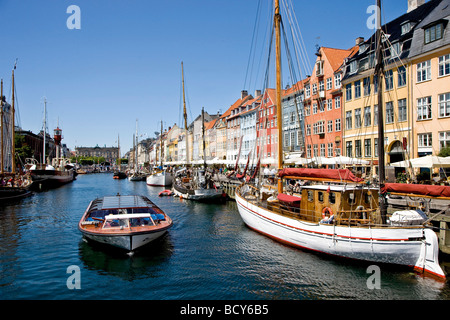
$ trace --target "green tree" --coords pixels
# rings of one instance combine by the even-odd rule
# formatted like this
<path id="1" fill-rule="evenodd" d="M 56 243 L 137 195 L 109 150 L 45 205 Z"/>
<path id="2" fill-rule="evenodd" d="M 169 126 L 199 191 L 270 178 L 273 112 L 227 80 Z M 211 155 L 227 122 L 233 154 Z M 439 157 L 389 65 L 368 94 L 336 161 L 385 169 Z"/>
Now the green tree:
<path id="1" fill-rule="evenodd" d="M 446 148 L 442 148 L 439 154 L 440 157 L 449 157 L 450 155 L 450 147 L 444 147 Z"/>

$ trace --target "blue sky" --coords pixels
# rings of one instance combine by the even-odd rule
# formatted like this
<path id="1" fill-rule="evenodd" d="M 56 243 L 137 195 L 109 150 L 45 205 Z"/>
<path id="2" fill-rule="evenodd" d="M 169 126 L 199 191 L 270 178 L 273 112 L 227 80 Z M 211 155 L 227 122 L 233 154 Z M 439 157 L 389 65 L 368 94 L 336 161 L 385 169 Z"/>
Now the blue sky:
<path id="1" fill-rule="evenodd" d="M 208 113 L 224 112 L 239 96 L 242 89 L 251 93 L 262 87 L 264 70 L 254 71 L 246 77 L 258 3 L 267 11 L 269 0 L 129 0 L 0 0 L 0 28 L 1 32 L 0 75 L 4 82 L 4 92 L 9 102 L 11 98 L 11 71 L 17 57 L 18 61 L 15 73 L 19 121 L 23 129 L 37 133 L 43 127 L 43 96 L 47 98 L 47 111 L 48 129 L 52 131 L 58 124 L 63 131 L 64 141 L 72 150 L 77 146 L 116 146 L 119 135 L 122 153 L 131 147 L 137 118 L 141 135 L 152 136 L 159 130 L 161 120 L 166 128 L 181 121 L 181 61 L 184 62 L 189 119 L 196 118 L 203 106 Z M 314 64 L 316 45 L 346 49 L 353 46 L 358 36 L 369 37 L 373 32 L 366 27 L 368 5 L 373 5 L 376 0 L 360 0 L 322 1 L 320 6 L 314 1 L 292 0 L 310 61 Z M 407 11 L 407 0 L 384 1 L 383 21 L 390 21 Z M 65 12 L 70 5 L 78 5 L 81 11 L 81 29 L 68 30 L 66 22 L 71 15 Z M 260 16 L 261 28 L 267 27 L 267 13 Z M 261 58 L 259 50 L 255 55 L 255 66 Z M 264 33 L 262 28 L 257 43 L 262 43 Z"/>

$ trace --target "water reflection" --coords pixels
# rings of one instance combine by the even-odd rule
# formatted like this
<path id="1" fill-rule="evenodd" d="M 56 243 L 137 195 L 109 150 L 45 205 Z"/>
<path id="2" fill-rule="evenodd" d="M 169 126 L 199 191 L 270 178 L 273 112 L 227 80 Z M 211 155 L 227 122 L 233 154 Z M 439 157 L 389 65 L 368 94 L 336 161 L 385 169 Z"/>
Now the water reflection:
<path id="1" fill-rule="evenodd" d="M 148 278 L 156 278 L 160 276 L 163 271 L 162 265 L 168 263 L 173 251 L 173 245 L 169 234 L 166 235 L 143 247 L 135 251 L 131 256 L 124 251 L 105 245 L 83 239 L 79 241 L 79 253 L 80 259 L 87 269 L 97 271 L 99 275 L 112 275 L 131 282 L 139 279 Z"/>

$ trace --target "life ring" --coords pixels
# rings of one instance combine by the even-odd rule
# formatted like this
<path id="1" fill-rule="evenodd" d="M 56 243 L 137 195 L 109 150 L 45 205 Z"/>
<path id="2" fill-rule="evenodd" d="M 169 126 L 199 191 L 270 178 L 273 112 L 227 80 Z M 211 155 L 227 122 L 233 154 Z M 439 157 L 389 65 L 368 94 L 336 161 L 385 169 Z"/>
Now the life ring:
<path id="1" fill-rule="evenodd" d="M 170 190 L 163 190 L 165 191 L 161 191 L 159 194 L 159 196 L 170 196 L 172 195 L 172 191 Z"/>
<path id="2" fill-rule="evenodd" d="M 331 219 L 334 215 L 331 208 L 327 207 L 325 207 L 322 212 L 322 216 L 324 220 L 327 219 L 327 220 Z M 328 213 L 329 217 L 327 215 Z"/>

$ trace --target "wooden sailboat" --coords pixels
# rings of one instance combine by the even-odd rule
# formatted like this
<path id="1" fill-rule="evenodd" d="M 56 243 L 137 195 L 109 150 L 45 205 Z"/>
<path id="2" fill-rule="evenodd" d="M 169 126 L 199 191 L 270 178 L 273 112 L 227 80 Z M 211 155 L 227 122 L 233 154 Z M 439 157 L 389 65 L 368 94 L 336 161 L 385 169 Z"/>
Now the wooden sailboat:
<path id="1" fill-rule="evenodd" d="M 388 215 L 384 195 L 379 189 L 368 188 L 361 179 L 357 178 L 348 170 L 310 169 L 283 169 L 282 138 L 282 127 L 280 120 L 278 139 L 278 190 L 269 197 L 256 185 L 246 183 L 237 188 L 235 195 L 239 213 L 245 224 L 252 229 L 285 244 L 326 254 L 374 263 L 384 263 L 411 267 L 419 272 L 431 274 L 439 278 L 446 278 L 439 264 L 438 257 L 439 250 L 437 234 L 426 225 L 427 217 L 418 211 L 413 213 L 413 217 L 409 217 L 405 212 L 398 212 Z M 281 43 L 280 26 L 281 20 L 279 0 L 275 0 L 276 63 L 277 67 L 277 117 L 282 120 L 281 95 L 281 77 L 280 73 L 281 57 L 280 51 Z M 300 195 L 294 196 L 283 193 L 283 183 L 288 179 L 299 179 L 309 181 L 310 185 L 303 187 Z M 378 92 L 382 93 L 383 60 L 381 53 L 381 42 L 382 30 L 379 22 L 377 33 L 377 54 Z M 381 125 L 379 136 L 379 158 L 381 184 L 384 185 L 384 133 Z M 378 123 L 383 125 L 382 112 L 378 112 L 380 118 Z M 379 105 L 382 105 L 382 95 L 379 94 Z M 378 8 L 382 4 L 377 0 Z"/>
<path id="2" fill-rule="evenodd" d="M 161 124 L 160 147 L 160 167 L 152 174 L 148 176 L 147 175 L 146 181 L 147 185 L 154 186 L 160 186 L 164 187 L 167 186 L 171 186 L 173 181 L 173 174 L 164 169 L 163 164 L 163 142 L 162 138 L 163 134 L 163 124 L 161 120 Z"/>
<path id="3" fill-rule="evenodd" d="M 222 186 L 216 184 L 216 182 L 212 180 L 212 174 L 207 169 L 205 149 L 204 111 L 202 107 L 202 141 L 203 159 L 204 161 L 203 168 L 189 168 L 188 147 L 187 118 L 184 85 L 184 77 L 183 62 L 182 64 L 183 101 L 184 106 L 183 109 L 185 126 L 186 148 L 186 169 L 181 171 L 175 178 L 173 186 L 173 191 L 175 195 L 185 199 L 199 201 L 209 202 L 224 199 L 226 195 L 223 190 Z"/>
<path id="4" fill-rule="evenodd" d="M 32 194 L 29 190 L 32 181 L 27 177 L 21 175 L 16 172 L 15 157 L 15 128 L 14 119 L 15 115 L 14 70 L 12 72 L 12 105 L 10 106 L 4 105 L 3 86 L 3 80 L 1 80 L 0 101 L 0 113 L 1 149 L 0 154 L 1 158 L 0 181 L 0 199 L 2 202 L 21 199 L 29 196 Z M 10 156 L 8 161 L 5 160 L 9 154 Z M 10 150 L 6 150 L 7 145 Z M 5 170 L 7 166 L 9 170 Z M 7 141 L 10 143 L 5 143 Z"/>

